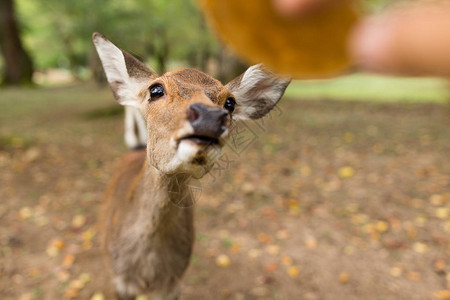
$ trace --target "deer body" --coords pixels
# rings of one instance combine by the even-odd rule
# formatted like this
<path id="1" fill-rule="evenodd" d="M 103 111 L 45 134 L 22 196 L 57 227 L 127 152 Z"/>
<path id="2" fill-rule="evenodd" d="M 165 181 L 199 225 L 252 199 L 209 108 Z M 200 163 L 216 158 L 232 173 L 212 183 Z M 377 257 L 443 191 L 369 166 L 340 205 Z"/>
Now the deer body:
<path id="1" fill-rule="evenodd" d="M 101 212 L 106 249 L 109 255 L 117 295 L 120 300 L 131 299 L 142 293 L 152 293 L 152 299 L 178 299 L 181 279 L 189 263 L 194 239 L 193 208 L 188 205 L 193 202 L 188 187 L 190 177 L 201 178 L 210 170 L 228 135 L 232 119 L 255 119 L 264 116 L 279 100 L 290 81 L 277 77 L 260 65 L 250 67 L 244 74 L 224 86 L 212 77 L 193 69 L 184 69 L 167 73 L 159 77 L 131 55 L 121 50 L 100 34 L 94 34 L 93 39 L 115 98 L 121 104 L 129 106 L 126 110 L 126 127 L 125 140 L 130 148 L 140 148 L 145 145 L 145 150 L 133 150 L 124 156 L 108 187 Z"/>
<path id="2" fill-rule="evenodd" d="M 190 201 L 190 196 L 186 187 L 187 179 L 181 178 L 177 175 L 166 176 L 161 174 L 156 170 L 145 164 L 146 150 L 137 150 L 129 153 L 122 158 L 118 172 L 111 182 L 106 194 L 103 210 L 103 219 L 107 220 L 108 226 L 106 230 L 106 246 L 111 256 L 111 263 L 115 276 L 115 283 L 118 294 L 129 295 L 136 295 L 147 290 L 152 290 L 161 294 L 169 294 L 173 291 L 177 291 L 179 281 L 188 265 L 194 239 L 193 216 L 193 208 L 189 207 L 181 209 L 172 203 L 171 195 L 183 194 L 185 201 Z"/>

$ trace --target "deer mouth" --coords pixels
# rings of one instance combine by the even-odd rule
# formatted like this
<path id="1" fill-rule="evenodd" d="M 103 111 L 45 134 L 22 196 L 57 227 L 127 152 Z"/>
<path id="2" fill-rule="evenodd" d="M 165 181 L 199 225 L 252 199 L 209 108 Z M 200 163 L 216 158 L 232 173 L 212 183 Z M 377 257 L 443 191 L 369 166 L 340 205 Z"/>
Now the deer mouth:
<path id="1" fill-rule="evenodd" d="M 187 134 L 175 140 L 176 142 L 176 153 L 177 161 L 185 165 L 194 166 L 201 166 L 204 168 L 211 165 L 221 152 L 223 140 L 220 138 L 213 137 L 205 135 L 191 134 Z"/>
<path id="2" fill-rule="evenodd" d="M 190 135 L 183 137 L 178 140 L 178 143 L 184 140 L 187 140 L 195 143 L 201 145 L 219 145 L 219 139 L 206 136 L 196 135 Z"/>

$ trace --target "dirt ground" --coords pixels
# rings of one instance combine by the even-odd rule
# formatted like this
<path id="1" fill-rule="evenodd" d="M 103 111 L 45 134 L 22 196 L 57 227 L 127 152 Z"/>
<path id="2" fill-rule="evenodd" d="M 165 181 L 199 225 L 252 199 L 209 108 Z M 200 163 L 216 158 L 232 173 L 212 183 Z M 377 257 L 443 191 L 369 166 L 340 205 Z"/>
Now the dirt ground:
<path id="1" fill-rule="evenodd" d="M 241 126 L 211 174 L 201 180 L 201 196 L 196 206 L 196 242 L 191 264 L 185 275 L 181 299 L 346 299 L 450 299 L 450 116 L 448 106 L 424 104 L 381 104 L 285 99 L 267 119 Z M 122 140 L 122 113 L 113 102 L 108 90 L 97 91 L 94 87 L 76 87 L 46 91 L 27 91 L 14 99 L 14 92 L 0 102 L 0 299 L 113 299 L 109 274 L 99 247 L 96 218 L 103 191 L 119 157 L 125 150 Z"/>

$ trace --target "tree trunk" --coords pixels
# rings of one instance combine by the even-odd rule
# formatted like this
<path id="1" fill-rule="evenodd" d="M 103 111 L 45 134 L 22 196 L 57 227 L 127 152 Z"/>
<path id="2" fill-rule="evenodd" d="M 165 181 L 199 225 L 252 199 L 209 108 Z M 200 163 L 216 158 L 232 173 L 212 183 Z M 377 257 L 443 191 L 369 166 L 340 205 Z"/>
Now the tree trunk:
<path id="1" fill-rule="evenodd" d="M 208 73 L 207 66 L 208 68 L 208 62 L 211 56 L 211 52 L 208 43 L 208 30 L 207 25 L 205 19 L 203 15 L 201 15 L 199 30 L 201 32 L 202 36 L 199 47 L 198 52 L 199 50 L 199 58 L 198 67 L 203 71 Z"/>
<path id="2" fill-rule="evenodd" d="M 160 74 L 164 74 L 167 70 L 167 66 L 169 55 L 170 48 L 169 46 L 169 42 L 166 37 L 165 34 L 162 39 L 162 43 L 161 48 L 157 50 L 156 57 L 158 73 Z"/>
<path id="3" fill-rule="evenodd" d="M 99 86 L 105 86 L 107 82 L 106 77 L 104 73 L 102 65 L 94 46 L 91 45 L 89 53 L 89 66 L 91 73 L 92 77 Z"/>
<path id="4" fill-rule="evenodd" d="M 18 84 L 32 84 L 33 64 L 30 57 L 23 48 L 19 33 L 17 21 L 14 9 L 14 4 L 13 0 L 0 0 L 0 45 L 4 63 L 4 70 L 2 76 L 2 83 L 7 85 Z"/>
<path id="5" fill-rule="evenodd" d="M 248 64 L 245 63 L 241 60 L 232 52 L 227 48 L 221 46 L 221 48 L 218 57 L 218 65 L 219 63 L 218 73 L 216 76 L 217 79 L 223 83 L 226 83 L 233 79 L 237 76 L 243 73 L 248 68 Z"/>

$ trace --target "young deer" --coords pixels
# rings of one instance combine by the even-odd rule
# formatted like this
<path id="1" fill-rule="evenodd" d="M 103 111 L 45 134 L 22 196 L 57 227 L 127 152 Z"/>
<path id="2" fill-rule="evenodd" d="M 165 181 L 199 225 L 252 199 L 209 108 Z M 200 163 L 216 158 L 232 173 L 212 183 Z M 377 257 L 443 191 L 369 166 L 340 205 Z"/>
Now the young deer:
<path id="1" fill-rule="evenodd" d="M 119 49 L 102 35 L 94 32 L 93 40 L 115 98 L 121 104 L 126 106 L 126 129 L 125 139 L 129 147 L 135 149 L 124 156 L 106 192 L 101 220 L 104 220 L 105 244 L 113 271 L 116 293 L 119 299 L 133 299 L 141 293 L 152 293 L 152 299 L 178 299 L 180 281 L 189 263 L 194 239 L 193 208 L 172 204 L 182 202 L 193 203 L 187 187 L 190 177 L 201 178 L 210 170 L 229 133 L 231 122 L 236 120 L 260 118 L 270 111 L 282 96 L 290 81 L 278 77 L 260 65 L 252 66 L 243 74 L 224 86 L 217 80 L 195 69 L 182 69 L 158 76 L 130 54 Z"/>

